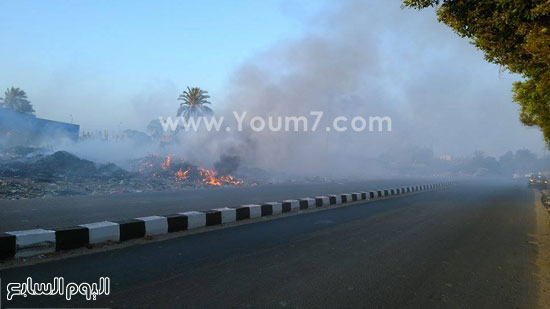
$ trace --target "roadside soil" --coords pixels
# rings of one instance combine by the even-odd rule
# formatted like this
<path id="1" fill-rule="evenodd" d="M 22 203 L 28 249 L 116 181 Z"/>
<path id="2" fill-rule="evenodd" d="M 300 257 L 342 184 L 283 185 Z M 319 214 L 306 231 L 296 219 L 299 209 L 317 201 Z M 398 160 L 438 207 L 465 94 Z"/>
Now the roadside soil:
<path id="1" fill-rule="evenodd" d="M 541 201 L 542 194 L 537 191 L 535 199 L 535 208 L 537 227 L 537 232 L 535 236 L 538 248 L 537 265 L 539 270 L 537 275 L 540 283 L 539 298 L 539 308 L 550 308 L 550 209 L 547 209 Z"/>

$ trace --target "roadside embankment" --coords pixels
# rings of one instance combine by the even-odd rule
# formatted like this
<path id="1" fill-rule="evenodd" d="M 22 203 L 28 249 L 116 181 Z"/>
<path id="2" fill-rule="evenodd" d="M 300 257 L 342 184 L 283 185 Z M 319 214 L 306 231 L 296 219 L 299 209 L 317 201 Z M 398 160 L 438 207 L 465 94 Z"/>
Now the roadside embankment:
<path id="1" fill-rule="evenodd" d="M 539 308 L 550 308 L 550 190 L 544 190 L 540 193 L 536 191 L 535 206 L 536 219 L 537 225 L 536 240 L 538 248 L 537 265 L 540 284 L 539 297 Z"/>

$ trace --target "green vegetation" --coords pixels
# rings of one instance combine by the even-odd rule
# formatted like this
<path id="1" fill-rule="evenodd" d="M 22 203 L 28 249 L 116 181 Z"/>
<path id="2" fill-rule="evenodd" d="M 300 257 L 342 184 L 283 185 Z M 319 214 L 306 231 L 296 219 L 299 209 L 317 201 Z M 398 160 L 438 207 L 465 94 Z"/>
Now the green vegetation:
<path id="1" fill-rule="evenodd" d="M 487 61 L 500 65 L 510 71 L 521 75 L 524 80 L 514 83 L 513 87 L 514 99 L 521 107 L 520 112 L 520 121 L 527 126 L 537 126 L 542 130 L 546 143 L 550 146 L 550 1 L 544 0 L 535 1 L 529 0 L 405 0 L 402 6 L 418 9 L 435 7 L 439 21 L 449 26 L 460 36 L 470 39 L 472 44 L 484 52 Z"/>
<path id="2" fill-rule="evenodd" d="M 4 98 L 0 98 L 0 107 L 10 109 L 18 112 L 27 114 L 34 115 L 35 111 L 32 105 L 28 99 L 26 93 L 22 90 L 18 88 L 11 87 L 6 90 L 4 94 Z"/>
<path id="3" fill-rule="evenodd" d="M 189 88 L 188 86 L 186 91 L 179 95 L 178 99 L 183 101 L 178 109 L 177 114 L 178 117 L 183 115 L 185 119 L 193 118 L 197 116 L 203 116 L 212 114 L 214 112 L 205 104 L 211 104 L 208 100 L 209 96 L 207 91 L 197 87 Z"/>

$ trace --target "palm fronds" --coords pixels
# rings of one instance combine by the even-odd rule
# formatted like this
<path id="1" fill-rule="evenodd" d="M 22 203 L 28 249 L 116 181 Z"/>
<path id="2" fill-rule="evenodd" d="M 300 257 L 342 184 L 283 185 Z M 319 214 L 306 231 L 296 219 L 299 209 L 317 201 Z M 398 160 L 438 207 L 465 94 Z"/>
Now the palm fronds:
<path id="1" fill-rule="evenodd" d="M 179 95 L 178 100 L 184 101 L 180 105 L 177 111 L 177 116 L 183 116 L 186 120 L 200 116 L 210 115 L 213 113 L 212 109 L 205 105 L 211 103 L 207 100 L 211 97 L 208 94 L 208 92 L 198 87 L 192 87 L 194 88 L 187 87 L 186 91 Z"/>

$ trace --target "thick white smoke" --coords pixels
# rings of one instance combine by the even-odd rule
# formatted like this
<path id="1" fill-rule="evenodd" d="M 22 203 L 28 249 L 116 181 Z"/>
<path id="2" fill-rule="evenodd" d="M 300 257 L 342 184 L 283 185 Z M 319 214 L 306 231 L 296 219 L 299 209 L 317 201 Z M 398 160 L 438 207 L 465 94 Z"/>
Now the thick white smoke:
<path id="1" fill-rule="evenodd" d="M 226 109 L 220 113 L 231 119 L 231 111 L 246 112 L 251 116 L 308 116 L 311 111 L 323 111 L 325 120 L 316 133 L 274 132 L 264 131 L 259 133 L 219 134 L 223 136 L 232 135 L 237 144 L 232 150 L 245 158 L 245 162 L 273 171 L 280 170 L 317 175 L 350 176 L 376 176 L 390 172 L 381 166 L 380 161 L 408 160 L 414 148 L 425 147 L 433 149 L 435 153 L 468 154 L 479 148 L 489 153 L 501 154 L 510 148 L 503 136 L 511 137 L 518 141 L 528 134 L 538 136 L 538 132 L 526 131 L 517 120 L 516 108 L 511 103 L 509 88 L 513 77 L 499 72 L 498 68 L 484 62 L 481 54 L 443 25 L 437 23 L 433 12 L 420 12 L 400 9 L 400 1 L 340 1 L 325 9 L 308 27 L 308 34 L 299 39 L 283 42 L 240 66 L 227 86 Z M 324 128 L 336 116 L 354 117 L 387 116 L 392 118 L 393 132 L 325 132 Z M 210 139 L 210 143 L 219 147 L 219 139 Z M 198 139 L 198 144 L 205 145 L 204 139 Z"/>
<path id="2" fill-rule="evenodd" d="M 268 50 L 246 61 L 236 68 L 224 90 L 225 96 L 211 99 L 217 116 L 225 116 L 227 123 L 232 123 L 233 111 L 248 113 L 247 121 L 254 116 L 307 116 L 312 122 L 311 111 L 324 111 L 324 118 L 316 132 L 224 132 L 182 132 L 179 136 L 180 144 L 161 149 L 146 147 L 136 150 L 134 145 L 118 145 L 112 151 L 104 148 L 97 152 L 92 144 L 75 150 L 79 155 L 101 161 L 121 162 L 125 157 L 141 155 L 150 152 L 166 152 L 182 156 L 194 162 L 211 167 L 222 154 L 239 155 L 241 164 L 279 172 L 312 175 L 373 177 L 395 172 L 391 168 L 393 162 L 410 160 L 412 150 L 422 147 L 432 149 L 436 154 L 468 155 L 479 149 L 491 155 L 499 155 L 513 148 L 542 148 L 540 132 L 523 128 L 518 121 L 517 108 L 511 101 L 510 84 L 516 77 L 500 72 L 499 68 L 484 61 L 481 53 L 436 20 L 434 12 L 402 10 L 399 1 L 362 1 L 350 0 L 331 3 L 315 18 L 304 24 L 306 34 L 299 38 L 276 43 Z M 392 132 L 326 132 L 325 128 L 337 116 L 353 117 L 388 116 L 392 118 Z M 155 114 L 156 109 L 165 111 L 169 97 L 141 94 L 136 100 L 136 110 L 151 118 L 170 115 Z M 173 90 L 177 87 L 170 83 L 165 88 Z M 157 96 L 162 108 L 155 104 Z"/>

